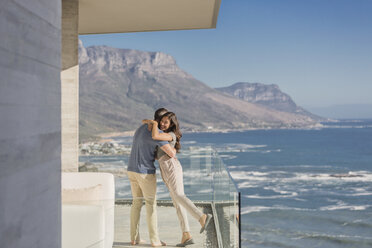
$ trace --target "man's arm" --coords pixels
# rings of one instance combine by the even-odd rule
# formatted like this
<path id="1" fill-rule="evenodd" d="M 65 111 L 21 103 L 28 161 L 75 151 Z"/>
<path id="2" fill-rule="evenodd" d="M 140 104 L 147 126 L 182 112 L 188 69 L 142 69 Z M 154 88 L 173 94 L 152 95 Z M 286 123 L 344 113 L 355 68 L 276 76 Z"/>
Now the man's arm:
<path id="1" fill-rule="evenodd" d="M 176 156 L 176 152 L 174 148 L 172 148 L 169 144 L 165 144 L 167 145 L 164 145 L 160 147 L 169 157 L 174 158 Z"/>

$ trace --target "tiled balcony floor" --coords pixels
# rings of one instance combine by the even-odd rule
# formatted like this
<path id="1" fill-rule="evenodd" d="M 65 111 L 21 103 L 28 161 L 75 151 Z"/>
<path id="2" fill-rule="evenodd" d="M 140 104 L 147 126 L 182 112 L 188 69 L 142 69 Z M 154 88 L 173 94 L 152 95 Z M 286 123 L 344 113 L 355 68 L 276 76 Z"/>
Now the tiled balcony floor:
<path id="1" fill-rule="evenodd" d="M 115 227 L 114 248 L 135 247 L 151 247 L 151 242 L 150 244 L 146 220 L 146 209 L 144 205 L 141 211 L 140 234 L 142 239 L 147 241 L 148 244 L 132 246 L 130 243 L 130 205 L 115 205 Z M 182 233 L 175 209 L 173 206 L 157 206 L 158 222 L 158 230 L 160 239 L 167 243 L 167 247 L 176 247 L 176 243 L 180 243 Z M 206 240 L 206 235 L 210 235 L 213 231 L 206 232 L 202 234 L 199 234 L 200 228 L 200 223 L 190 215 L 188 215 L 189 223 L 191 231 L 195 244 L 187 247 L 211 247 Z M 211 226 L 215 225 L 212 221 Z M 202 208 L 198 207 L 202 210 Z"/>

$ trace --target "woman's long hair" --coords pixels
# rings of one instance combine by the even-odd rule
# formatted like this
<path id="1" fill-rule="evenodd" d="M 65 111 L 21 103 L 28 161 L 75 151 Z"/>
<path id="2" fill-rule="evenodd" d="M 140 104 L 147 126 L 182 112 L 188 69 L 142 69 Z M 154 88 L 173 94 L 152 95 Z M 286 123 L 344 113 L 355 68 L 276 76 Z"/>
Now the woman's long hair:
<path id="1" fill-rule="evenodd" d="M 162 116 L 162 120 L 165 116 L 166 117 L 169 119 L 170 123 L 170 125 L 168 129 L 163 132 L 169 133 L 167 132 L 174 132 L 174 133 L 176 136 L 176 141 L 175 148 L 178 153 L 181 148 L 180 140 L 182 136 L 182 134 L 180 130 L 178 121 L 176 116 L 175 113 L 171 112 L 168 112 L 163 115 Z"/>

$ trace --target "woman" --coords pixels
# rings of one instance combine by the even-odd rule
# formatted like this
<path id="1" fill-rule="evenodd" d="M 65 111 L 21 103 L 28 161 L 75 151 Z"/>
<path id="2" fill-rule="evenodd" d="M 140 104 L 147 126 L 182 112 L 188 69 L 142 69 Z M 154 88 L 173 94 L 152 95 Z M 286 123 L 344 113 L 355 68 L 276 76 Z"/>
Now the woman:
<path id="1" fill-rule="evenodd" d="M 203 214 L 184 193 L 183 177 L 182 166 L 177 158 L 171 158 L 160 149 L 158 149 L 157 157 L 158 159 L 162 177 L 164 182 L 168 188 L 180 222 L 183 234 L 182 235 L 181 243 L 176 245 L 179 247 L 184 247 L 188 245 L 195 244 L 191 236 L 187 217 L 186 210 L 196 219 L 200 222 L 201 227 L 200 234 L 204 231 L 206 226 L 210 223 L 212 216 L 210 215 Z M 143 120 L 143 123 L 152 124 L 152 139 L 159 140 L 168 141 L 172 147 L 174 147 L 178 153 L 181 147 L 180 142 L 182 135 L 179 129 L 179 126 L 176 115 L 172 112 L 167 112 L 161 117 L 159 128 L 165 133 L 159 133 L 158 128 L 158 122 L 153 120 Z"/>

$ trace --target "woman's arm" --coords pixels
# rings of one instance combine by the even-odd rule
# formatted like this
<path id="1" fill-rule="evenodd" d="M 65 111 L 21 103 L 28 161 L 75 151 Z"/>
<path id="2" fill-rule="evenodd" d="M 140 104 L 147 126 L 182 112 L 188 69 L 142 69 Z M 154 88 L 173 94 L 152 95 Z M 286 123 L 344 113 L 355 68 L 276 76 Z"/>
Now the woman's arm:
<path id="1" fill-rule="evenodd" d="M 153 120 L 148 120 L 146 119 L 142 121 L 145 124 L 152 124 L 152 138 L 155 140 L 168 141 L 172 141 L 173 139 L 173 138 L 170 134 L 166 133 L 159 133 L 158 128 L 158 124 L 157 122 Z"/>

